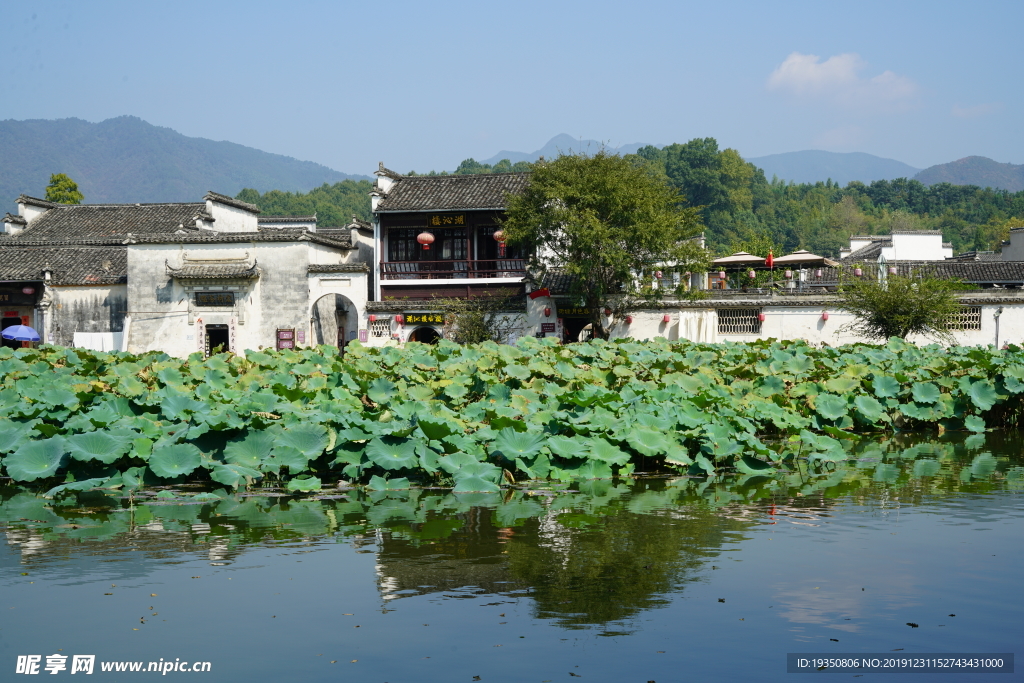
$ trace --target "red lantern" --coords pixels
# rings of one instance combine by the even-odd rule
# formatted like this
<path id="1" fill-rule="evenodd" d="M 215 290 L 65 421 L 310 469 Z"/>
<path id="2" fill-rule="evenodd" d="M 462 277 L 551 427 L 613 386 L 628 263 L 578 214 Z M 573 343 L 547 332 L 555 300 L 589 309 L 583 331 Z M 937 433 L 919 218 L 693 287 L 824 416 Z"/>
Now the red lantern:
<path id="1" fill-rule="evenodd" d="M 726 272 L 724 271 L 719 271 L 718 274 L 718 278 L 721 280 L 725 280 L 726 276 Z"/>
<path id="2" fill-rule="evenodd" d="M 545 307 L 544 312 L 545 317 L 550 317 L 551 313 L 552 312 L 550 307 Z"/>
<path id="3" fill-rule="evenodd" d="M 823 321 L 827 321 L 829 318 L 829 312 L 827 311 L 823 311 L 821 318 Z"/>
<path id="4" fill-rule="evenodd" d="M 433 234 L 427 231 L 424 231 L 417 236 L 417 242 L 423 246 L 424 250 L 429 250 L 430 245 L 436 240 Z"/>
<path id="5" fill-rule="evenodd" d="M 35 290 L 33 287 L 24 287 L 22 290 L 23 294 L 29 295 L 34 294 Z"/>
<path id="6" fill-rule="evenodd" d="M 493 233 L 493 237 L 499 244 L 499 256 L 504 258 L 505 254 L 505 234 L 503 230 L 499 229 Z"/>
<path id="7" fill-rule="evenodd" d="M 788 279 L 792 279 L 793 275 L 793 271 L 791 270 L 786 270 L 785 273 L 785 277 Z"/>
<path id="8" fill-rule="evenodd" d="M 890 267 L 889 270 L 889 274 L 894 275 L 898 274 L 897 273 L 897 268 L 895 267 Z"/>
<path id="9" fill-rule="evenodd" d="M 823 270 L 821 269 L 817 269 L 816 272 L 816 277 L 821 278 L 823 275 Z"/>
<path id="10" fill-rule="evenodd" d="M 671 319 L 670 316 L 671 315 L 665 314 L 662 319 L 663 323 L 669 323 Z"/>
<path id="11" fill-rule="evenodd" d="M 854 271 L 854 275 L 858 277 L 862 276 L 863 272 L 861 268 L 855 268 Z"/>
<path id="12" fill-rule="evenodd" d="M 369 322 L 376 322 L 377 320 L 377 315 L 373 314 L 372 314 L 370 315 L 369 316 Z"/>
<path id="13" fill-rule="evenodd" d="M 397 315 L 394 317 L 394 321 L 399 325 L 404 325 L 404 317 L 401 315 Z"/>
<path id="14" fill-rule="evenodd" d="M 756 273 L 752 268 L 750 271 L 749 269 L 748 276 L 749 278 L 753 279 L 756 277 Z"/>
<path id="15" fill-rule="evenodd" d="M 633 317 L 631 316 L 626 316 L 625 319 L 625 323 L 628 325 L 632 323 L 633 321 Z"/>
<path id="16" fill-rule="evenodd" d="M 660 279 L 659 280 L 663 278 L 663 272 L 659 270 L 654 273 L 656 279 Z"/>
<path id="17" fill-rule="evenodd" d="M 766 319 L 766 315 L 762 312 L 758 314 L 758 318 L 759 322 L 764 322 Z"/>

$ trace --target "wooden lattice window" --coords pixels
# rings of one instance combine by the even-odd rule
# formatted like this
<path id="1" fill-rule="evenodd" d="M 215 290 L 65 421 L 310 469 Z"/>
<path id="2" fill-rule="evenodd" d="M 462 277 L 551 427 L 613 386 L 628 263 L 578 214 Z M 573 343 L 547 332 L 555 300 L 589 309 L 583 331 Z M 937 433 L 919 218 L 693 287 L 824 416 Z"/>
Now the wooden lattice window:
<path id="1" fill-rule="evenodd" d="M 379 338 L 385 338 L 390 336 L 390 332 L 391 322 L 389 318 L 387 319 L 380 319 L 370 322 L 370 332 L 371 336 Z"/>
<path id="2" fill-rule="evenodd" d="M 761 334 L 760 308 L 726 308 L 717 310 L 718 328 L 718 334 Z"/>
<path id="3" fill-rule="evenodd" d="M 962 306 L 959 312 L 951 314 L 948 320 L 950 330 L 981 330 L 981 306 Z"/>

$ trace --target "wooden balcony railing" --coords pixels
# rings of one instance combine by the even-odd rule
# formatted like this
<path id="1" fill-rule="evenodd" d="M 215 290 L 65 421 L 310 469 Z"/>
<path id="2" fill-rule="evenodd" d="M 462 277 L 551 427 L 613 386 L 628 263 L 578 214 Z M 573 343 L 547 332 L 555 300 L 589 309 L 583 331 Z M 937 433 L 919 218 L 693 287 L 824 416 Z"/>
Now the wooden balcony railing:
<path id="1" fill-rule="evenodd" d="M 488 278 L 500 278 L 521 277 L 526 274 L 525 259 L 482 259 L 477 260 L 413 261 L 401 261 L 381 262 L 381 280 Z"/>

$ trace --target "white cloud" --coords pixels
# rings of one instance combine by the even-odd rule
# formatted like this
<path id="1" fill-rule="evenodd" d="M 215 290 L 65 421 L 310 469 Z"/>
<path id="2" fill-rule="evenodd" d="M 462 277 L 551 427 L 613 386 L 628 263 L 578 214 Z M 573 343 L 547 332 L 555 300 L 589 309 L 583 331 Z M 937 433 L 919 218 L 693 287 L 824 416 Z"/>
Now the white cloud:
<path id="1" fill-rule="evenodd" d="M 1002 108 L 1002 103 L 984 103 L 969 107 L 961 107 L 958 105 L 953 106 L 951 113 L 954 117 L 966 119 L 973 119 L 1000 111 Z"/>
<path id="2" fill-rule="evenodd" d="M 823 61 L 816 55 L 806 55 L 794 51 L 773 72 L 767 80 L 767 89 L 788 92 L 804 99 L 820 100 L 846 107 L 859 107 L 875 109 L 903 109 L 912 104 L 919 90 L 918 86 L 910 79 L 887 70 L 873 77 L 866 78 L 859 75 L 868 65 L 857 53 L 847 53 L 833 56 Z"/>

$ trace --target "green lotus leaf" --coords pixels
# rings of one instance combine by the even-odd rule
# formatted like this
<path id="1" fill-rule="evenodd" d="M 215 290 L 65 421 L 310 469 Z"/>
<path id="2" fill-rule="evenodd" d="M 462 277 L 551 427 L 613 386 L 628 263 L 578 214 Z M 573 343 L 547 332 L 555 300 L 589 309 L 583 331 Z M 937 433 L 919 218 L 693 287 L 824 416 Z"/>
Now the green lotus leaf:
<path id="1" fill-rule="evenodd" d="M 880 377 L 876 374 L 872 382 L 875 395 L 880 398 L 889 398 L 896 397 L 900 394 L 901 387 L 900 383 L 893 377 L 885 375 Z"/>
<path id="2" fill-rule="evenodd" d="M 17 422 L 0 418 L 0 454 L 9 453 L 16 450 L 22 445 L 30 440 L 33 435 L 33 427 L 37 421 L 21 422 Z"/>
<path id="3" fill-rule="evenodd" d="M 416 442 L 411 439 L 387 436 L 375 438 L 366 446 L 366 455 L 372 462 L 387 470 L 396 470 L 416 467 L 418 460 L 416 452 Z"/>
<path id="4" fill-rule="evenodd" d="M 996 470 L 998 463 L 997 459 L 990 453 L 982 453 L 974 458 L 970 467 L 970 472 L 973 478 L 978 479 L 982 479 L 990 477 Z"/>
<path id="5" fill-rule="evenodd" d="M 925 422 L 935 422 L 942 418 L 942 412 L 935 406 L 931 404 L 912 403 L 900 404 L 900 411 L 906 416 L 912 419 Z"/>
<path id="6" fill-rule="evenodd" d="M 500 491 L 500 487 L 495 483 L 477 475 L 462 473 L 461 472 L 454 475 L 455 482 L 454 493 L 487 493 Z"/>
<path id="7" fill-rule="evenodd" d="M 255 480 L 259 479 L 263 476 L 258 470 L 238 464 L 229 464 L 217 463 L 212 470 L 210 476 L 213 481 L 236 488 L 244 484 L 249 480 Z"/>
<path id="8" fill-rule="evenodd" d="M 862 394 L 855 397 L 853 403 L 857 411 L 868 421 L 873 423 L 878 421 L 884 413 L 884 406 L 871 396 Z"/>
<path id="9" fill-rule="evenodd" d="M 369 399 L 375 403 L 380 404 L 385 404 L 395 397 L 397 392 L 397 385 L 394 383 L 382 377 L 378 377 L 368 386 L 366 394 Z"/>
<path id="10" fill-rule="evenodd" d="M 995 404 L 998 398 L 994 385 L 989 380 L 980 380 L 971 383 L 968 393 L 975 405 L 979 410 L 986 411 L 991 409 Z"/>
<path id="11" fill-rule="evenodd" d="M 69 408 L 74 409 L 78 407 L 79 403 L 79 399 L 75 393 L 65 388 L 53 388 L 42 391 L 39 397 L 42 403 L 57 408 Z"/>
<path id="12" fill-rule="evenodd" d="M 289 481 L 286 487 L 287 490 L 292 491 L 301 491 L 305 492 L 314 491 L 321 491 L 322 485 L 320 478 L 309 476 L 311 477 L 296 478 Z"/>
<path id="13" fill-rule="evenodd" d="M 976 415 L 972 415 L 965 418 L 964 421 L 965 428 L 972 432 L 979 433 L 985 432 L 987 428 L 984 419 Z"/>
<path id="14" fill-rule="evenodd" d="M 799 354 L 794 356 L 783 364 L 787 371 L 796 375 L 808 373 L 814 369 L 814 361 L 806 355 Z"/>
<path id="15" fill-rule="evenodd" d="M 545 435 L 516 431 L 510 428 L 500 430 L 493 444 L 493 448 L 510 460 L 520 457 L 529 457 L 538 453 L 545 442 Z"/>
<path id="16" fill-rule="evenodd" d="M 832 394 L 820 394 L 815 399 L 815 410 L 823 417 L 830 420 L 837 420 L 843 417 L 847 414 L 848 406 L 847 402 L 843 397 Z"/>
<path id="17" fill-rule="evenodd" d="M 604 463 L 616 465 L 626 465 L 630 460 L 630 455 L 616 446 L 601 438 L 595 438 L 587 441 L 583 444 L 589 457 Z"/>
<path id="18" fill-rule="evenodd" d="M 328 445 L 329 437 L 327 428 L 321 424 L 304 423 L 285 428 L 275 434 L 275 446 L 287 446 L 297 449 L 310 459 L 314 459 L 322 455 Z"/>
<path id="19" fill-rule="evenodd" d="M 279 472 L 282 467 L 286 467 L 291 475 L 298 474 L 304 471 L 308 468 L 309 458 L 305 453 L 294 447 L 286 445 L 275 445 L 273 452 L 271 457 L 263 463 L 261 469 L 265 471 Z"/>
<path id="20" fill-rule="evenodd" d="M 766 475 L 775 472 L 776 468 L 770 463 L 758 459 L 748 455 L 745 455 L 735 460 L 735 464 L 738 471 L 744 474 L 757 474 Z"/>
<path id="21" fill-rule="evenodd" d="M 830 392 L 837 394 L 848 394 L 861 387 L 861 383 L 859 380 L 847 377 L 839 377 L 828 380 L 824 384 L 825 388 Z"/>
<path id="22" fill-rule="evenodd" d="M 149 469 L 158 476 L 164 478 L 174 478 L 189 474 L 199 467 L 202 461 L 201 451 L 191 444 L 174 444 L 154 448 L 153 452 L 148 461 Z"/>
<path id="23" fill-rule="evenodd" d="M 540 454 L 531 459 L 516 458 L 515 464 L 517 469 L 531 479 L 541 479 L 547 477 L 550 471 L 550 458 L 545 454 Z"/>
<path id="24" fill-rule="evenodd" d="M 55 436 L 50 438 L 30 442 L 23 445 L 2 461 L 9 476 L 16 481 L 31 481 L 52 476 L 67 462 L 67 451 L 66 440 L 60 436 Z"/>
<path id="25" fill-rule="evenodd" d="M 453 454 L 442 456 L 438 458 L 438 464 L 442 469 L 450 474 L 454 474 L 459 471 L 462 467 L 471 466 L 480 463 L 474 456 L 464 452 L 458 452 Z"/>
<path id="26" fill-rule="evenodd" d="M 224 449 L 224 457 L 227 463 L 254 469 L 259 468 L 262 463 L 270 458 L 275 442 L 273 435 L 264 431 L 257 431 L 251 430 L 243 437 L 234 439 L 228 442 Z"/>
<path id="27" fill-rule="evenodd" d="M 409 479 L 404 477 L 392 479 L 386 479 L 375 474 L 367 485 L 367 489 L 379 491 L 402 490 L 406 490 L 410 489 L 410 483 Z"/>
<path id="28" fill-rule="evenodd" d="M 203 403 L 194 400 L 189 396 L 169 387 L 165 387 L 154 395 L 161 396 L 159 405 L 162 414 L 166 419 L 174 421 L 186 421 L 192 413 L 203 410 L 207 407 Z"/>
<path id="29" fill-rule="evenodd" d="M 672 450 L 672 445 L 666 435 L 649 427 L 638 426 L 618 435 L 629 445 L 642 455 L 653 456 L 668 454 Z"/>
<path id="30" fill-rule="evenodd" d="M 912 389 L 912 396 L 915 402 L 920 403 L 934 403 L 938 401 L 941 395 L 939 387 L 930 382 L 921 382 L 915 384 Z"/>
<path id="31" fill-rule="evenodd" d="M 468 388 L 461 384 L 455 383 L 446 386 L 444 389 L 444 394 L 454 400 L 458 400 L 464 398 L 469 392 Z"/>
<path id="32" fill-rule="evenodd" d="M 440 440 L 447 436 L 458 433 L 462 431 L 457 424 L 443 418 L 429 417 L 418 419 L 417 426 L 429 440 Z"/>
<path id="33" fill-rule="evenodd" d="M 101 431 L 97 431 L 75 434 L 67 437 L 67 448 L 73 458 L 84 461 L 94 460 L 107 464 L 112 464 L 130 450 L 132 446 L 132 439 L 138 434 L 129 430 L 118 430 L 117 434 Z"/>
<path id="34" fill-rule="evenodd" d="M 71 492 L 88 491 L 97 488 L 102 488 L 104 484 L 109 482 L 111 478 L 103 477 L 99 477 L 80 481 L 62 484 L 52 488 L 43 494 L 43 498 L 52 498 L 66 492 Z"/>

